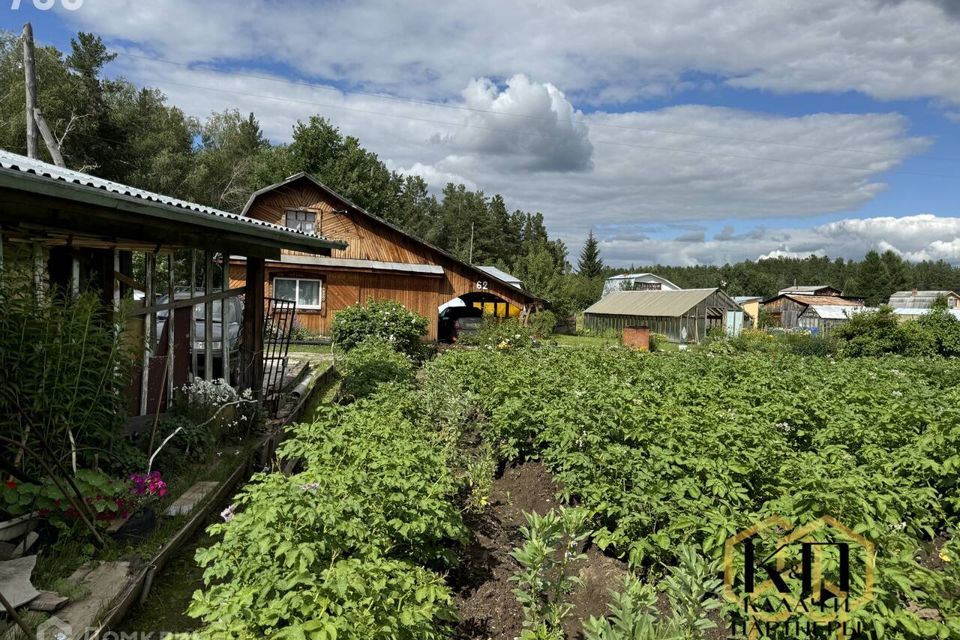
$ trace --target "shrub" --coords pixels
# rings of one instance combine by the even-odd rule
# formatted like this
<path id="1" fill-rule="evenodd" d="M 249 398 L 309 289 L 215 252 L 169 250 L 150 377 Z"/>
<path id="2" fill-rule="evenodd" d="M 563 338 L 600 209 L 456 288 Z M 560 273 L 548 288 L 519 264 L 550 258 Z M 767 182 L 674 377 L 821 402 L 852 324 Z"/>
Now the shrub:
<path id="1" fill-rule="evenodd" d="M 528 326 L 533 334 L 538 338 L 543 338 L 549 336 L 553 331 L 557 324 L 557 319 L 554 313 L 549 310 L 544 310 L 530 315 Z"/>
<path id="2" fill-rule="evenodd" d="M 216 441 L 234 439 L 246 435 L 256 421 L 258 406 L 249 389 L 240 394 L 222 379 L 208 381 L 198 378 L 191 383 L 180 388 L 174 397 L 174 415 L 183 418 L 195 428 L 204 428 L 212 432 Z"/>
<path id="3" fill-rule="evenodd" d="M 216 438 L 209 424 L 202 424 L 181 416 L 173 416 L 162 419 L 158 427 L 158 435 L 155 446 L 159 446 L 172 434 L 176 433 L 160 451 L 155 458 L 152 465 L 152 469 L 160 469 L 166 472 L 173 471 L 189 463 L 197 463 L 203 461 L 216 443 Z M 142 468 L 147 468 L 145 463 Z"/>
<path id="4" fill-rule="evenodd" d="M 479 330 L 475 333 L 465 335 L 460 337 L 457 344 L 486 347 L 491 349 L 506 350 L 517 348 L 528 347 L 532 345 L 532 333 L 530 327 L 521 325 L 518 320 L 512 318 L 504 319 L 488 317 L 484 319 Z"/>
<path id="5" fill-rule="evenodd" d="M 369 337 L 377 337 L 390 344 L 398 351 L 416 360 L 421 357 L 423 347 L 421 338 L 427 334 L 428 319 L 407 309 L 398 302 L 391 300 L 368 300 L 367 304 L 350 306 L 336 313 L 330 330 L 335 347 L 345 352 L 350 351 Z"/>
<path id="6" fill-rule="evenodd" d="M 890 306 L 883 306 L 878 311 L 857 313 L 847 322 L 834 329 L 833 334 L 840 342 L 840 350 L 844 355 L 855 356 L 874 356 L 891 353 L 902 353 L 906 351 L 907 339 L 898 319 Z"/>
<path id="7" fill-rule="evenodd" d="M 114 323 L 107 317 L 98 296 L 93 293 L 65 297 L 61 292 L 48 291 L 42 300 L 36 297 L 31 286 L 17 286 L 13 278 L 4 274 L 0 279 L 0 377 L 0 436 L 16 441 L 45 456 L 50 464 L 71 459 L 74 441 L 79 462 L 93 462 L 93 452 L 107 450 L 115 434 L 121 431 L 126 412 L 125 391 L 134 356 L 124 345 Z M 41 474 L 45 470 L 32 458 L 3 446 L 2 454 L 30 473 Z"/>
<path id="8" fill-rule="evenodd" d="M 836 340 L 830 335 L 815 335 L 805 332 L 791 333 L 786 334 L 779 339 L 786 347 L 787 351 L 796 355 L 825 357 L 832 355 L 837 352 Z"/>
<path id="9" fill-rule="evenodd" d="M 666 335 L 658 333 L 650 333 L 649 338 L 649 348 L 650 352 L 663 351 L 669 343 L 669 339 Z"/>
<path id="10" fill-rule="evenodd" d="M 345 395 L 360 398 L 370 395 L 382 384 L 390 382 L 408 382 L 413 378 L 414 364 L 408 356 L 393 349 L 391 345 L 377 337 L 369 337 L 361 342 L 343 356 L 341 362 L 341 368 L 343 375 L 342 390 Z"/>

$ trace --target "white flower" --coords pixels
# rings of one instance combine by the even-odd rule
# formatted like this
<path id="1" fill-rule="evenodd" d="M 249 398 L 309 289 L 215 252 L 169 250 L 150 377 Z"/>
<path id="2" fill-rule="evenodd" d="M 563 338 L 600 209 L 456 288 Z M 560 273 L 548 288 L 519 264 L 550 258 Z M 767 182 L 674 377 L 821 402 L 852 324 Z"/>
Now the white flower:
<path id="1" fill-rule="evenodd" d="M 230 522 L 235 516 L 235 505 L 231 504 L 219 514 L 224 520 L 226 522 Z"/>

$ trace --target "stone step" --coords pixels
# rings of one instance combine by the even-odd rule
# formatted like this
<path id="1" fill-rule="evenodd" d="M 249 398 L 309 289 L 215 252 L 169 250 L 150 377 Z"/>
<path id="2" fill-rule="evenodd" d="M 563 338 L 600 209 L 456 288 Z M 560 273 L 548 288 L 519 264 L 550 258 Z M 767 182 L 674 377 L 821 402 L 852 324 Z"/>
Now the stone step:
<path id="1" fill-rule="evenodd" d="M 219 483 L 212 481 L 200 481 L 193 485 L 170 506 L 164 511 L 164 515 L 171 517 L 188 514 L 208 495 L 216 489 Z"/>

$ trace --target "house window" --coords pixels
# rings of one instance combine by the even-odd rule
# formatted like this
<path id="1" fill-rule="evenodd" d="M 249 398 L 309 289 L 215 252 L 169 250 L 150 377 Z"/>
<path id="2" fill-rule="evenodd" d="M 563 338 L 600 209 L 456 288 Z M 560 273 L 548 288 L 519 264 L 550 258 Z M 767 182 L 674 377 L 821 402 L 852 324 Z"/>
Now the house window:
<path id="1" fill-rule="evenodd" d="M 284 300 L 295 301 L 299 309 L 321 309 L 321 303 L 322 281 L 313 279 L 275 278 L 273 282 L 273 297 Z"/>
<path id="2" fill-rule="evenodd" d="M 316 215 L 314 212 L 298 210 L 290 210 L 285 212 L 285 226 L 308 234 L 315 234 L 315 225 Z"/>

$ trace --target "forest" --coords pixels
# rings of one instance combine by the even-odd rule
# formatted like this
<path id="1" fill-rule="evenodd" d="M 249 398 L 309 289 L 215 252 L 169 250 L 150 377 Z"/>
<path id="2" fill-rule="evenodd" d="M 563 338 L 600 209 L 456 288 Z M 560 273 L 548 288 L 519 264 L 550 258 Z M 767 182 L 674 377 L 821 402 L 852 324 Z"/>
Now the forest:
<path id="1" fill-rule="evenodd" d="M 528 289 L 546 300 L 559 315 L 568 315 L 589 305 L 599 297 L 603 279 L 613 273 L 652 271 L 684 287 L 722 287 L 734 295 L 771 295 L 791 284 L 830 284 L 875 305 L 897 289 L 960 289 L 960 270 L 944 262 L 908 263 L 893 252 L 869 252 L 863 261 L 818 257 L 745 261 L 733 265 L 604 267 L 600 242 L 591 232 L 575 262 L 562 241 L 549 235 L 543 213 L 511 209 L 504 197 L 450 183 L 439 189 L 417 176 L 403 175 L 390 169 L 356 137 L 345 135 L 320 113 L 293 124 L 290 143 L 274 143 L 266 138 L 255 115 L 229 109 L 198 120 L 169 102 L 159 89 L 137 86 L 121 78 L 108 78 L 103 69 L 116 57 L 97 35 L 80 32 L 72 39 L 69 52 L 50 46 L 37 46 L 38 103 L 60 143 L 68 167 L 119 182 L 231 211 L 240 211 L 250 193 L 300 171 L 308 171 L 358 205 L 473 264 L 497 266 L 519 277 Z M 22 48 L 19 35 L 0 30 L 0 86 L 6 89 L 0 98 L 0 148 L 25 154 Z"/>

